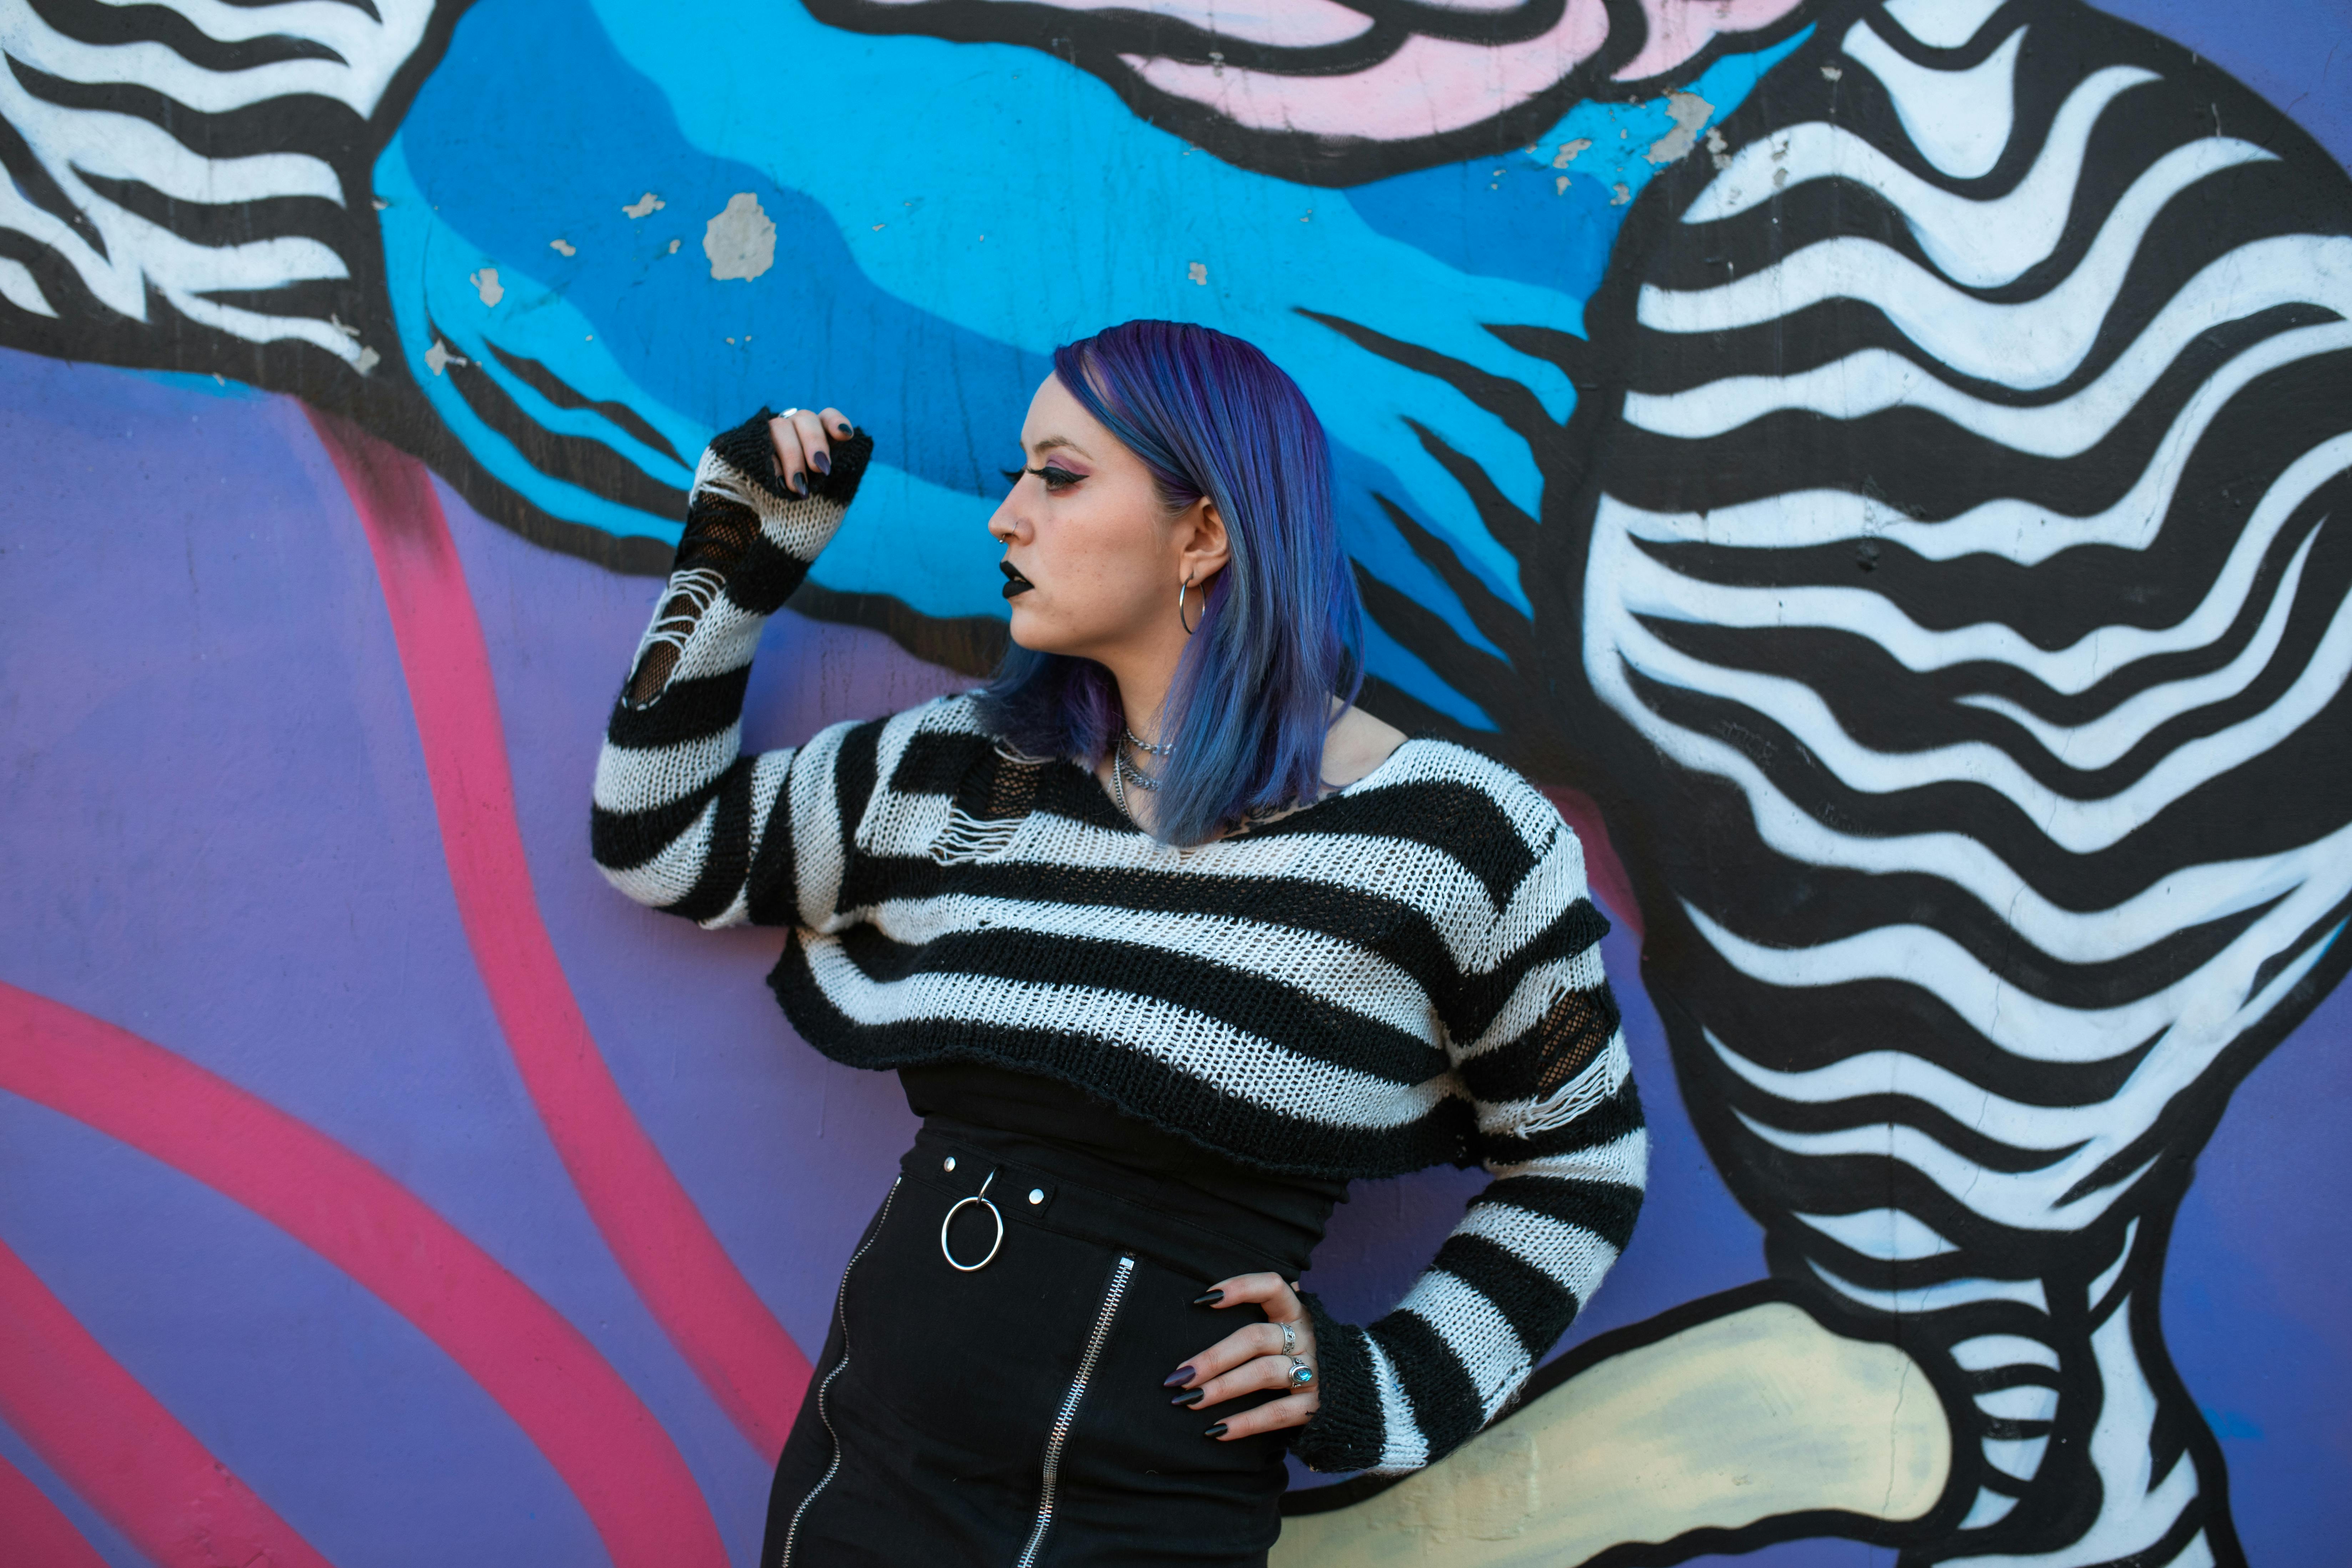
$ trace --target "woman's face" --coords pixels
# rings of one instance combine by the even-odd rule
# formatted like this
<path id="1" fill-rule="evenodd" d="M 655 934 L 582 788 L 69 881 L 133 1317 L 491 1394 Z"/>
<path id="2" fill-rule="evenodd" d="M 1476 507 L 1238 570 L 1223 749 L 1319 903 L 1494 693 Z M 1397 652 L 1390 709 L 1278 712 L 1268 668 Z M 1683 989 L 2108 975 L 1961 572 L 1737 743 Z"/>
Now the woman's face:
<path id="1" fill-rule="evenodd" d="M 1118 655 L 1182 633 L 1175 612 L 1178 589 L 1188 574 L 1193 579 L 1187 612 L 1224 559 L 1224 538 L 1213 504 L 1203 500 L 1171 518 L 1145 464 L 1085 410 L 1055 376 L 1047 376 L 1034 396 L 1021 433 L 1024 469 L 989 524 L 992 534 L 1004 543 L 1013 642 L 1026 649 L 1118 662 Z"/>

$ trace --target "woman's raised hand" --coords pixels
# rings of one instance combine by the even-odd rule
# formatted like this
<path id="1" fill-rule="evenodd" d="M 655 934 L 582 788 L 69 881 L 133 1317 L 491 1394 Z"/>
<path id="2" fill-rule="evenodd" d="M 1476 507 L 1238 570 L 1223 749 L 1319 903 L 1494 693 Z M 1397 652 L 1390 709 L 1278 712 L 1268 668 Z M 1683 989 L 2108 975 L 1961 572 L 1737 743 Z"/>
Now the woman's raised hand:
<path id="1" fill-rule="evenodd" d="M 807 497 L 831 467 L 830 440 L 852 436 L 854 426 L 838 409 L 829 406 L 818 411 L 790 407 L 768 422 L 780 479 L 797 494 Z"/>
<path id="2" fill-rule="evenodd" d="M 1282 1397 L 1218 1420 L 1203 1435 L 1223 1442 L 1305 1424 L 1319 1410 L 1320 1394 L 1314 1378 L 1318 1369 L 1311 1320 L 1290 1285 L 1273 1272 L 1238 1276 L 1214 1284 L 1196 1303 L 1223 1310 L 1246 1302 L 1260 1305 L 1269 1321 L 1244 1326 L 1191 1361 L 1167 1380 L 1167 1386 L 1178 1391 L 1172 1402 L 1205 1411 L 1225 1400 L 1262 1390 L 1290 1390 Z M 1308 1376 L 1302 1383 L 1297 1374 L 1302 1367 Z"/>

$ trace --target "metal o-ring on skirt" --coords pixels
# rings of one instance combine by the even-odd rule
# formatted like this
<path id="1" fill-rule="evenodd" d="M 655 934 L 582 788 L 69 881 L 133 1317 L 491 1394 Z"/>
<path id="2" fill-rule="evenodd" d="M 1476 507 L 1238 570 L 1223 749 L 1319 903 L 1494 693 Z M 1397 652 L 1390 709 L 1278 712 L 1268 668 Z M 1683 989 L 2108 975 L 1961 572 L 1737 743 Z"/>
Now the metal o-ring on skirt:
<path id="1" fill-rule="evenodd" d="M 1274 1436 L 1216 1443 L 1201 1436 L 1211 1421 L 1273 1394 L 1250 1396 L 1208 1414 L 1172 1405 L 1160 1381 L 1183 1361 L 1253 1318 L 1191 1305 L 1207 1281 L 1262 1268 L 1297 1274 L 1306 1260 L 1209 1230 L 1087 1184 L 1084 1156 L 1013 1162 L 925 1131 L 901 1163 L 901 1172 L 845 1271 L 827 1342 L 778 1468 L 761 1562 L 768 1568 L 1148 1564 L 1225 1568 L 1261 1564 L 1279 1531 L 1285 1444 Z"/>

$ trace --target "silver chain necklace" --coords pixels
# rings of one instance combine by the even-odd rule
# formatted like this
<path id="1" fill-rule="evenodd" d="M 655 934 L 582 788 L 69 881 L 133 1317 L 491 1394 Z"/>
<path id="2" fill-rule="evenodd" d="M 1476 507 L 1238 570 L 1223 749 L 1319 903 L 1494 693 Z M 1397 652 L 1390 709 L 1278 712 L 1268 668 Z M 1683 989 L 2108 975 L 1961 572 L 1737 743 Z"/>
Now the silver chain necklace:
<path id="1" fill-rule="evenodd" d="M 1145 773 L 1129 759 L 1124 749 L 1114 747 L 1113 792 L 1121 813 L 1137 821 L 1128 801 L 1126 788 L 1129 781 L 1148 794 L 1155 794 L 1161 788 L 1161 780 Z M 1123 726 L 1123 742 L 1153 756 L 1171 756 L 1175 749 L 1171 742 L 1155 744 L 1142 741 L 1129 728 Z"/>

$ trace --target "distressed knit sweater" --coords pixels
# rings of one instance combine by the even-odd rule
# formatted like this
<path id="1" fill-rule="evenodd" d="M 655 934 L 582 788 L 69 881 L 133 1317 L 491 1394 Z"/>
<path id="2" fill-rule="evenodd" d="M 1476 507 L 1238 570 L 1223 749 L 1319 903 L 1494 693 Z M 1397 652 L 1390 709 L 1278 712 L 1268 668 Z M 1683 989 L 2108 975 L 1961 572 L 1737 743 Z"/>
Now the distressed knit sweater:
<path id="1" fill-rule="evenodd" d="M 1589 1298 L 1630 1237 L 1647 1166 L 1644 1127 L 1597 943 L 1607 926 L 1588 898 L 1579 840 L 1541 795 L 1507 768 L 1441 739 L 1412 738 L 1366 777 L 1289 814 L 1191 849 L 1140 832 L 1081 763 L 1025 757 L 991 737 L 969 695 L 825 730 L 799 748 L 741 755 L 740 713 L 761 630 L 836 529 L 872 449 L 863 436 L 835 444 L 834 470 L 803 500 L 772 478 L 764 414 L 713 440 L 698 468 L 677 563 L 610 721 L 593 786 L 593 851 L 608 880 L 636 901 L 711 926 L 761 922 L 790 933 L 770 982 L 797 1033 L 833 1059 L 874 1069 L 964 1059 L 1054 1078 L 1263 1171 L 1338 1178 L 1390 1176 L 1440 1163 L 1483 1163 L 1492 1177 L 1402 1304 L 1367 1327 L 1339 1322 L 1312 1299 L 1322 1405 L 1293 1445 L 1318 1469 L 1411 1470 L 1454 1448 L 1501 1412 Z"/>

